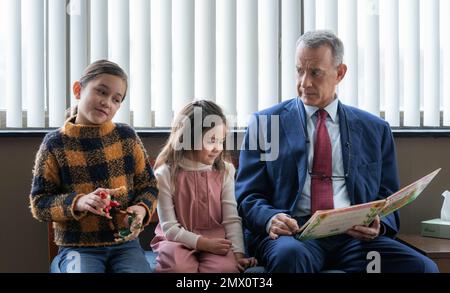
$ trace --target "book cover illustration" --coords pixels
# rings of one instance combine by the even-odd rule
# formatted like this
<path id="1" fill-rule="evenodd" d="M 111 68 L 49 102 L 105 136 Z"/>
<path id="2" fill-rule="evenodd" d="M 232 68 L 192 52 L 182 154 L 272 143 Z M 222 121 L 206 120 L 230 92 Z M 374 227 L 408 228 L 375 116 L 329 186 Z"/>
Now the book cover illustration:
<path id="1" fill-rule="evenodd" d="M 411 184 L 401 189 L 397 192 L 387 198 L 386 207 L 381 211 L 380 217 L 385 216 L 414 201 L 428 185 L 434 178 L 439 172 L 442 169 L 440 168 L 418 180 Z"/>
<path id="2" fill-rule="evenodd" d="M 299 232 L 294 237 L 299 240 L 313 239 L 331 236 L 344 233 L 349 229 L 356 225 L 370 225 L 377 215 L 381 217 L 385 216 L 410 203 L 416 199 L 437 174 L 442 169 L 438 169 L 423 177 L 393 194 L 386 199 L 374 201 L 367 203 L 355 205 L 348 207 L 329 210 L 324 210 L 316 211 L 306 223 L 301 227 Z"/>

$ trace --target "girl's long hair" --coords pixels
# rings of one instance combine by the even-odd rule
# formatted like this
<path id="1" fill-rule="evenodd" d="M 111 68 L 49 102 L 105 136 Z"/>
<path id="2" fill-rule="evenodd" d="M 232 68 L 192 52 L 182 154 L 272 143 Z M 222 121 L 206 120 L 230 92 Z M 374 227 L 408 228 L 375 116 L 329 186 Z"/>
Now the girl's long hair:
<path id="1" fill-rule="evenodd" d="M 179 169 L 179 164 L 187 152 L 195 152 L 195 149 L 202 145 L 203 134 L 219 124 L 213 124 L 210 126 L 204 126 L 205 117 L 212 115 L 218 116 L 226 129 L 227 127 L 227 120 L 221 108 L 213 102 L 206 100 L 196 100 L 185 105 L 175 117 L 171 129 L 172 127 L 171 133 L 165 145 L 156 160 L 154 168 L 155 170 L 159 167 L 165 164 L 169 167 L 172 180 L 175 182 Z M 228 161 L 225 147 L 226 142 L 224 139 L 223 146 L 223 150 L 213 163 L 213 169 L 221 171 L 225 171 L 225 161 Z M 180 147 L 183 143 L 184 135 L 190 134 L 190 140 L 189 149 L 185 149 L 184 147 Z M 201 131 L 194 131 L 195 124 L 194 121 L 195 116 L 197 120 L 201 118 L 201 122 L 196 121 L 201 127 Z M 198 114 L 201 109 L 201 116 Z"/>

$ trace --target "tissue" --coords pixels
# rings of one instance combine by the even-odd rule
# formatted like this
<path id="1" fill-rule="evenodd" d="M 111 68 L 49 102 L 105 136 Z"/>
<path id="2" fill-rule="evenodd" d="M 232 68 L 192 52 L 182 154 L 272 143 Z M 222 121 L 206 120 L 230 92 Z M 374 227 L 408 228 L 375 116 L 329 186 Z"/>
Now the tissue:
<path id="1" fill-rule="evenodd" d="M 442 195 L 444 198 L 443 207 L 442 205 L 441 214 L 441 220 L 446 221 L 450 221 L 450 193 L 447 189 L 446 191 L 442 193 Z"/>

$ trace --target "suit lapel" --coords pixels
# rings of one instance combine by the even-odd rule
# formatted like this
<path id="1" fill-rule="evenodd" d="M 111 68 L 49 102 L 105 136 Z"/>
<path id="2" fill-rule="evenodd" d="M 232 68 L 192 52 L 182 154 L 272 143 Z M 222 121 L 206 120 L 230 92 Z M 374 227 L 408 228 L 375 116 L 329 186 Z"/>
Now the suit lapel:
<path id="1" fill-rule="evenodd" d="M 346 175 L 346 184 L 349 197 L 352 204 L 355 204 L 355 196 L 354 192 L 355 188 L 355 177 L 357 169 L 357 163 L 359 160 L 359 151 L 361 139 L 361 128 L 359 120 L 350 108 L 339 102 L 338 112 L 339 112 L 341 140 L 344 169 Z"/>
<path id="2" fill-rule="evenodd" d="M 280 116 L 281 124 L 285 133 L 288 142 L 291 149 L 295 150 L 299 149 L 299 143 L 306 140 L 304 134 L 306 122 L 305 119 L 305 114 L 304 110 L 303 105 L 294 100 L 292 102 L 286 105 L 285 109 L 286 111 L 282 112 Z M 299 104 L 297 107 L 297 103 Z"/>
<path id="3" fill-rule="evenodd" d="M 304 158 L 307 158 L 307 152 L 306 139 L 307 141 L 305 112 L 303 105 L 297 98 L 285 106 L 285 111 L 280 114 L 280 120 L 285 136 L 286 142 L 287 140 L 292 156 L 292 160 L 295 160 L 298 172 L 298 176 L 299 188 L 303 188 L 304 180 L 306 176 L 305 169 L 308 167 L 304 164 L 305 160 L 300 160 L 301 152 L 304 151 Z M 282 143 L 284 139 L 280 139 L 280 143 Z"/>

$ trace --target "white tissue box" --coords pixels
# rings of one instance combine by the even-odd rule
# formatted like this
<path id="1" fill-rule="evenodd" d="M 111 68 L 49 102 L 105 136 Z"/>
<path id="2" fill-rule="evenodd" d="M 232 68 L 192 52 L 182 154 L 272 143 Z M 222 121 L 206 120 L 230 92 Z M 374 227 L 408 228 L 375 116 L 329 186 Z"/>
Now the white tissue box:
<path id="1" fill-rule="evenodd" d="M 444 221 L 440 219 L 431 219 L 433 220 L 422 221 L 421 224 L 421 235 L 424 236 L 430 237 L 445 238 L 450 239 L 450 221 Z"/>

